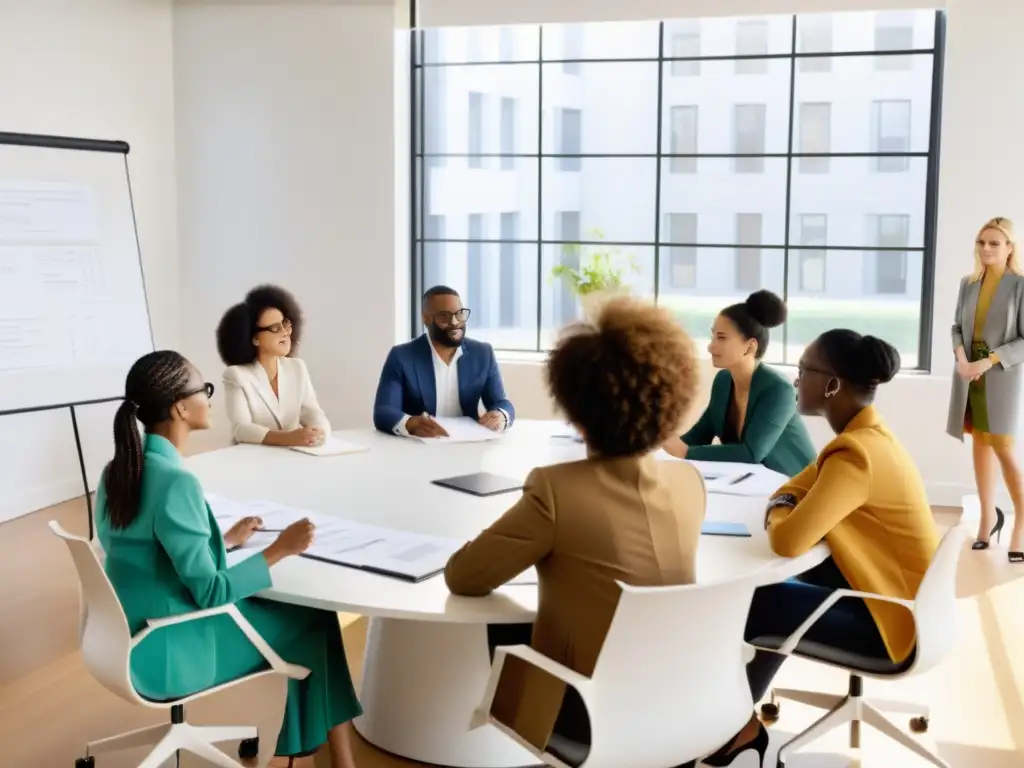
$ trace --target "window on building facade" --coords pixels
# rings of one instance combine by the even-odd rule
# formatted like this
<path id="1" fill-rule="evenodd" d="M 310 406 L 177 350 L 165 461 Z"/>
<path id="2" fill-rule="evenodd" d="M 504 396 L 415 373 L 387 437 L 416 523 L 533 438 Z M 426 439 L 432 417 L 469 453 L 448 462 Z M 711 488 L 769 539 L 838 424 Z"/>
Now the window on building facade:
<path id="1" fill-rule="evenodd" d="M 701 56 L 701 43 L 700 24 L 698 20 L 677 23 L 672 33 L 671 40 L 671 57 L 689 60 L 683 60 L 673 61 L 671 65 L 671 73 L 673 77 L 697 76 L 701 75 L 701 61 L 695 57 Z"/>
<path id="2" fill-rule="evenodd" d="M 768 44 L 769 26 L 767 20 L 741 20 L 736 25 L 736 55 L 742 57 L 758 57 L 756 58 L 736 58 L 735 69 L 737 74 L 765 74 L 768 70 L 768 61 L 764 57 L 768 52 Z"/>
<path id="3" fill-rule="evenodd" d="M 828 154 L 831 150 L 831 103 L 801 103 L 799 111 L 799 152 L 810 154 Z M 830 167 L 829 157 L 799 157 L 799 169 L 801 173 L 828 173 Z"/>
<path id="4" fill-rule="evenodd" d="M 698 241 L 698 216 L 693 213 L 666 213 L 665 218 L 665 234 L 662 240 L 668 243 L 681 243 L 685 245 L 671 245 L 667 246 L 665 276 L 668 288 L 678 290 L 690 290 L 697 286 L 697 249 L 694 244 Z"/>
<path id="5" fill-rule="evenodd" d="M 764 157 L 766 142 L 766 104 L 736 104 L 733 109 L 733 151 L 738 155 L 753 155 L 746 157 L 735 157 L 734 168 L 737 173 L 764 173 Z"/>
<path id="6" fill-rule="evenodd" d="M 800 214 L 800 245 L 815 247 L 797 250 L 799 291 L 809 293 L 820 293 L 826 290 L 826 276 L 827 214 Z"/>
<path id="7" fill-rule="evenodd" d="M 698 151 L 699 109 L 696 105 L 682 105 L 671 107 L 671 116 L 670 155 L 696 155 Z M 670 172 L 675 173 L 695 173 L 697 169 L 697 157 L 671 157 L 669 162 Z"/>
<path id="8" fill-rule="evenodd" d="M 595 24 L 492 27 L 472 43 L 463 29 L 419 30 L 414 67 L 413 163 L 414 317 L 424 284 L 443 282 L 464 293 L 474 312 L 471 333 L 501 350 L 540 351 L 550 348 L 562 327 L 580 314 L 574 291 L 551 271 L 560 265 L 576 268 L 597 257 L 613 263 L 632 292 L 668 307 L 701 346 L 718 310 L 759 288 L 770 289 L 789 301 L 789 319 L 768 348 L 768 362 L 796 363 L 806 344 L 826 327 L 845 327 L 882 336 L 899 348 L 905 368 L 929 367 L 929 321 L 922 316 L 922 287 L 931 284 L 939 116 L 932 102 L 936 72 L 941 70 L 944 12 L 917 10 L 905 12 L 857 12 L 747 18 L 713 18 Z"/>
<path id="9" fill-rule="evenodd" d="M 910 159 L 906 154 L 910 149 L 911 141 L 911 117 L 912 103 L 908 100 L 879 100 L 873 102 L 871 112 L 872 152 L 890 154 L 874 157 L 874 170 L 883 173 L 895 173 L 904 172 L 909 169 Z"/>

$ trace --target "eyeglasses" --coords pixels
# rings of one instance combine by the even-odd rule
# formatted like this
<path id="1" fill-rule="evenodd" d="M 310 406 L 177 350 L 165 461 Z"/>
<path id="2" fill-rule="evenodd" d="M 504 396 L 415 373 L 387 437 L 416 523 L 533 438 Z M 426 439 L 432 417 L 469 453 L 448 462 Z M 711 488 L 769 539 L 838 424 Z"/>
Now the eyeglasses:
<path id="1" fill-rule="evenodd" d="M 281 322 L 272 324 L 268 326 L 257 326 L 256 331 L 259 332 L 267 332 L 273 334 L 279 334 L 284 331 L 289 332 L 291 331 L 293 326 L 292 321 L 286 318 Z"/>
<path id="2" fill-rule="evenodd" d="M 214 383 L 206 382 L 202 387 L 188 391 L 180 396 L 180 400 L 184 400 L 202 392 L 206 392 L 207 398 L 212 398 L 215 390 Z"/>
<path id="3" fill-rule="evenodd" d="M 447 311 L 441 311 L 434 314 L 433 319 L 440 325 L 450 325 L 453 320 L 462 323 L 468 321 L 472 311 L 468 308 L 463 308 L 455 312 Z"/>
<path id="4" fill-rule="evenodd" d="M 797 368 L 797 380 L 806 373 L 811 372 L 830 377 L 836 377 L 835 373 L 830 371 L 803 364 L 804 363 L 798 363 Z"/>

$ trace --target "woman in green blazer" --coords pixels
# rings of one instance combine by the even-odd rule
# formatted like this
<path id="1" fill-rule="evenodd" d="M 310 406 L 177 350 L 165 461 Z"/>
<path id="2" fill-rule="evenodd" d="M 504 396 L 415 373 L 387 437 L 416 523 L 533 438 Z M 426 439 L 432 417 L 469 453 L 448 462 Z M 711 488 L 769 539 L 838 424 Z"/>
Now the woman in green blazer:
<path id="1" fill-rule="evenodd" d="M 346 723 L 361 713 L 350 677 L 337 618 L 334 613 L 254 599 L 253 594 L 272 586 L 270 568 L 282 559 L 303 552 L 312 541 L 313 525 L 305 520 L 291 525 L 263 553 L 227 567 L 225 548 L 242 545 L 262 523 L 256 518 L 243 519 L 222 536 L 196 477 L 185 469 L 180 452 L 192 430 L 207 429 L 213 384 L 204 383 L 197 370 L 177 352 L 158 351 L 138 359 L 127 376 L 125 398 L 114 420 L 115 453 L 101 480 L 97 500 L 97 528 L 106 557 L 105 567 L 133 633 L 142 629 L 148 620 L 234 603 L 275 651 L 287 661 L 312 670 L 304 681 L 291 680 L 276 754 L 290 758 L 312 753 L 327 741 L 330 747 L 333 768 L 354 768 Z M 131 657 L 132 680 L 140 694 L 156 700 L 177 698 L 223 683 L 266 667 L 264 659 L 228 616 L 218 616 L 160 630 L 136 646 Z M 146 428 L 145 441 L 140 438 L 137 421 Z"/>
<path id="2" fill-rule="evenodd" d="M 680 438 L 671 440 L 663 448 L 673 456 L 695 460 L 750 463 L 758 463 L 792 478 L 816 459 L 816 453 L 804 424 L 797 412 L 793 385 L 782 376 L 762 363 L 769 339 L 769 329 L 782 324 L 786 317 L 786 307 L 781 298 L 769 291 L 761 290 L 752 294 L 743 302 L 726 307 L 715 319 L 708 349 L 715 367 L 721 369 L 713 381 L 709 404 L 695 425 Z M 721 443 L 712 444 L 716 436 Z"/>

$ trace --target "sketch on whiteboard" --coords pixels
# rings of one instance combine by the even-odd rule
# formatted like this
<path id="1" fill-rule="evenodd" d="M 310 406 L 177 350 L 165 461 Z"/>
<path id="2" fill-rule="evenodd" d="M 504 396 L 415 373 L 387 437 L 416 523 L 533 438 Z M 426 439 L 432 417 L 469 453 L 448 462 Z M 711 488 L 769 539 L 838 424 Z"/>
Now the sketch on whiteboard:
<path id="1" fill-rule="evenodd" d="M 112 287 L 118 276 L 108 274 L 106 268 L 118 265 L 105 263 L 101 249 L 100 220 L 95 193 L 88 184 L 0 181 L 0 375 L 31 370 L 97 368 L 120 359 L 124 349 L 138 348 L 139 329 L 127 322 Z"/>

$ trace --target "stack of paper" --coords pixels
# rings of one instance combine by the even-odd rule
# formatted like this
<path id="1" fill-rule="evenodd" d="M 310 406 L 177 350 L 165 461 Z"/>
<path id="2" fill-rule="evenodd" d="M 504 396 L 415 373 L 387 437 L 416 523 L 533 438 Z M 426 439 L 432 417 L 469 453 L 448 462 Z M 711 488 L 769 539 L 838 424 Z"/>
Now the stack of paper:
<path id="1" fill-rule="evenodd" d="M 333 456 L 364 452 L 369 451 L 368 447 L 342 440 L 334 436 L 329 436 L 322 445 L 310 447 L 306 446 L 291 446 L 292 450 L 315 456 Z"/>
<path id="2" fill-rule="evenodd" d="M 437 417 L 435 421 L 444 428 L 449 436 L 436 438 L 416 437 L 420 441 L 429 443 L 440 442 L 446 442 L 450 443 L 457 442 L 463 443 L 468 442 L 484 442 L 501 438 L 503 433 L 494 431 L 483 426 L 473 419 L 466 417 L 451 418 Z"/>
<path id="3" fill-rule="evenodd" d="M 302 519 L 308 519 L 315 524 L 314 541 L 303 556 L 411 581 L 419 581 L 439 573 L 445 566 L 449 558 L 464 542 L 458 540 L 419 534 L 353 522 L 344 519 L 264 501 L 237 501 L 214 496 L 206 498 L 219 525 L 224 531 L 244 516 L 259 516 L 263 523 L 263 531 L 254 535 L 244 548 L 230 554 L 229 563 L 237 563 L 268 546 L 281 530 Z"/>

